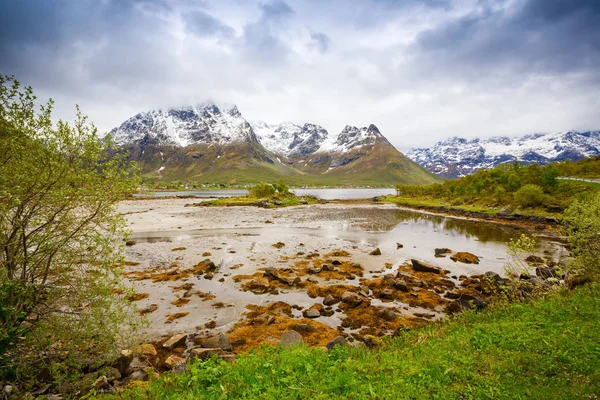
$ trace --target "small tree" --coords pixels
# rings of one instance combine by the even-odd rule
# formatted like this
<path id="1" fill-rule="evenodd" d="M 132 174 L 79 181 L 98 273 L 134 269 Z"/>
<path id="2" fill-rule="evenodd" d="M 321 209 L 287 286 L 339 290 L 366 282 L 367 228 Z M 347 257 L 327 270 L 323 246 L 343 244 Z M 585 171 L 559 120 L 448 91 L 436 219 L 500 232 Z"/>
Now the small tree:
<path id="1" fill-rule="evenodd" d="M 543 204 L 544 198 L 543 188 L 533 184 L 527 184 L 520 188 L 514 195 L 515 202 L 522 207 L 530 207 L 537 206 Z"/>
<path id="2" fill-rule="evenodd" d="M 600 192 L 596 191 L 588 200 L 580 201 L 575 200 L 565 211 L 563 217 L 564 230 L 567 235 L 569 243 L 572 248 L 572 253 L 574 260 L 572 267 L 577 271 L 596 278 L 600 277 Z"/>
<path id="3" fill-rule="evenodd" d="M 117 266 L 121 261 L 123 239 L 126 234 L 124 218 L 115 213 L 116 203 L 136 188 L 136 169 L 113 145 L 110 139 L 100 140 L 96 129 L 78 109 L 75 122 L 71 125 L 60 120 L 56 126 L 51 121 L 52 100 L 35 112 L 35 97 L 30 87 L 22 88 L 14 78 L 0 75 L 0 366 L 0 370 L 24 373 L 33 366 L 49 369 L 56 377 L 87 360 L 101 361 L 113 355 L 127 316 L 126 301 L 113 293 L 122 284 Z"/>
<path id="4" fill-rule="evenodd" d="M 261 198 L 269 197 L 274 195 L 275 193 L 275 189 L 272 185 L 265 183 L 260 183 L 250 188 L 250 194 L 252 197 Z"/>

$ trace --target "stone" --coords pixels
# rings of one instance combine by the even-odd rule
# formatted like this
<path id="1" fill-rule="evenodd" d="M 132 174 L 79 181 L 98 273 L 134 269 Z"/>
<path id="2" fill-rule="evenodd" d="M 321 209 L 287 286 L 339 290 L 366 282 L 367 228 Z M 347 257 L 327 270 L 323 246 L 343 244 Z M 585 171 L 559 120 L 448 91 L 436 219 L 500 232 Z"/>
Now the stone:
<path id="1" fill-rule="evenodd" d="M 377 248 L 369 253 L 370 255 L 377 256 L 382 254 L 380 249 L 378 248 Z"/>
<path id="2" fill-rule="evenodd" d="M 134 354 L 139 354 L 153 356 L 157 356 L 158 354 L 156 349 L 153 344 L 146 343 L 148 344 L 144 344 L 134 347 L 132 350 Z"/>
<path id="3" fill-rule="evenodd" d="M 341 298 L 342 302 L 343 302 L 350 305 L 354 307 L 360 304 L 363 300 L 359 295 L 353 292 L 347 291 L 343 293 Z"/>
<path id="4" fill-rule="evenodd" d="M 301 345 L 303 344 L 303 340 L 301 335 L 296 331 L 295 330 L 291 330 L 283 333 L 280 343 L 282 347 L 290 347 L 294 346 Z"/>
<path id="5" fill-rule="evenodd" d="M 338 260 L 335 260 L 331 261 L 331 264 L 335 266 L 338 266 L 342 264 L 342 262 Z"/>
<path id="6" fill-rule="evenodd" d="M 335 267 L 333 265 L 329 264 L 322 264 L 321 266 L 322 270 L 331 272 L 335 271 Z"/>
<path id="7" fill-rule="evenodd" d="M 174 348 L 184 346 L 187 338 L 187 334 L 178 334 L 171 337 L 166 341 L 162 344 L 162 347 L 166 349 L 172 350 Z"/>
<path id="8" fill-rule="evenodd" d="M 370 292 L 370 288 L 366 285 L 362 285 L 360 288 L 362 292 L 366 294 L 368 296 Z"/>
<path id="9" fill-rule="evenodd" d="M 107 379 L 110 383 L 110 381 L 118 380 L 122 378 L 122 374 L 121 373 L 118 369 L 113 367 L 107 366 L 108 367 L 103 367 L 100 371 Z"/>
<path id="10" fill-rule="evenodd" d="M 135 371 L 129 376 L 130 381 L 147 381 L 148 379 L 148 374 L 143 370 L 137 370 L 139 371 Z"/>
<path id="11" fill-rule="evenodd" d="M 458 252 L 454 254 L 449 258 L 453 261 L 469 264 L 479 264 L 480 259 L 479 258 L 479 257 L 471 253 L 467 252 Z"/>
<path id="12" fill-rule="evenodd" d="M 309 308 L 303 312 L 303 316 L 306 318 L 310 318 L 312 319 L 317 318 L 321 316 L 320 311 L 315 308 Z"/>
<path id="13" fill-rule="evenodd" d="M 93 388 L 96 389 L 105 389 L 109 387 L 110 385 L 106 376 L 101 376 L 96 379 L 96 380 L 92 385 Z"/>
<path id="14" fill-rule="evenodd" d="M 435 247 L 434 252 L 436 256 L 448 254 L 452 252 L 452 250 L 448 248 L 436 248 Z"/>
<path id="15" fill-rule="evenodd" d="M 403 244 L 399 243 L 396 243 L 397 247 L 397 249 L 400 249 L 404 247 Z"/>
<path id="16" fill-rule="evenodd" d="M 339 302 L 339 300 L 335 299 L 333 296 L 329 295 L 327 295 L 323 301 L 323 304 L 327 306 L 330 306 Z"/>
<path id="17" fill-rule="evenodd" d="M 498 283 L 502 281 L 504 281 L 503 280 L 500 275 L 492 271 L 489 271 L 484 274 L 486 278 L 494 282 L 494 283 Z"/>
<path id="18" fill-rule="evenodd" d="M 268 290 L 270 286 L 269 281 L 265 278 L 254 278 L 249 282 L 248 286 L 248 290 L 249 290 L 254 293 L 263 293 Z"/>
<path id="19" fill-rule="evenodd" d="M 536 265 L 545 263 L 544 262 L 544 261 L 541 257 L 534 255 L 528 255 L 530 256 L 526 257 L 524 261 L 530 264 Z"/>
<path id="20" fill-rule="evenodd" d="M 216 355 L 221 356 L 219 355 L 223 354 L 223 349 L 219 348 L 195 348 L 190 351 L 191 357 L 190 355 L 190 359 L 197 358 L 204 360 L 208 359 Z"/>
<path id="21" fill-rule="evenodd" d="M 313 267 L 309 267 L 307 270 L 307 273 L 312 274 L 317 274 L 321 272 L 322 271 L 322 267 L 318 267 L 317 266 Z"/>
<path id="22" fill-rule="evenodd" d="M 398 279 L 394 279 L 392 283 L 392 286 L 396 289 L 404 292 L 408 292 L 411 290 L 410 289 L 406 282 L 402 280 Z"/>
<path id="23" fill-rule="evenodd" d="M 317 331 L 317 328 L 309 324 L 305 324 L 299 323 L 291 326 L 291 329 L 297 332 L 302 333 L 311 333 Z"/>
<path id="24" fill-rule="evenodd" d="M 497 214 L 497 215 L 501 217 L 510 215 L 511 214 L 514 212 L 514 208 L 513 207 L 509 205 L 501 209 Z"/>
<path id="25" fill-rule="evenodd" d="M 337 337 L 333 339 L 327 343 L 326 348 L 329 350 L 333 349 L 334 347 L 338 345 L 342 345 L 346 344 L 346 340 L 345 338 L 341 336 L 337 336 Z"/>
<path id="26" fill-rule="evenodd" d="M 207 272 L 204 276 L 204 278 L 208 280 L 212 280 L 214 278 L 214 274 L 211 272 Z"/>
<path id="27" fill-rule="evenodd" d="M 185 364 L 186 360 L 183 358 L 179 356 L 175 355 L 170 355 L 165 361 L 165 365 L 171 369 L 175 368 L 179 365 Z"/>
<path id="28" fill-rule="evenodd" d="M 134 246 L 137 242 L 134 240 L 130 240 L 126 241 L 125 245 L 129 247 L 130 246 Z"/>
<path id="29" fill-rule="evenodd" d="M 8 397 L 13 393 L 14 389 L 14 387 L 10 385 L 5 385 L 3 389 L 3 394 L 7 397 Z"/>
<path id="30" fill-rule="evenodd" d="M 385 299 L 392 299 L 394 294 L 394 290 L 392 289 L 384 289 L 380 292 L 379 296 L 380 298 Z"/>
<path id="31" fill-rule="evenodd" d="M 226 362 L 232 362 L 236 360 L 237 356 L 236 354 L 230 353 L 219 354 L 219 359 L 220 359 Z"/>
<path id="32" fill-rule="evenodd" d="M 389 309 L 385 309 L 381 314 L 381 318 L 388 321 L 395 321 L 397 317 L 397 315 L 393 310 Z"/>
<path id="33" fill-rule="evenodd" d="M 120 374 L 124 374 L 126 372 L 130 365 L 133 359 L 133 352 L 130 350 L 122 350 L 120 356 L 113 362 L 112 366 L 117 369 L 120 373 Z"/>
<path id="34" fill-rule="evenodd" d="M 463 293 L 458 300 L 462 307 L 466 309 L 474 308 L 478 310 L 481 310 L 487 307 L 488 303 L 479 296 L 474 294 Z"/>
<path id="35" fill-rule="evenodd" d="M 220 348 L 226 351 L 232 351 L 232 346 L 230 341 L 228 337 L 221 333 L 211 337 L 207 339 L 202 342 L 202 346 L 206 348 Z"/>
<path id="36" fill-rule="evenodd" d="M 426 272 L 430 273 L 441 274 L 442 270 L 439 268 L 432 266 L 429 265 L 425 263 L 415 259 L 411 259 L 412 266 L 413 270 L 417 271 L 418 272 Z"/>

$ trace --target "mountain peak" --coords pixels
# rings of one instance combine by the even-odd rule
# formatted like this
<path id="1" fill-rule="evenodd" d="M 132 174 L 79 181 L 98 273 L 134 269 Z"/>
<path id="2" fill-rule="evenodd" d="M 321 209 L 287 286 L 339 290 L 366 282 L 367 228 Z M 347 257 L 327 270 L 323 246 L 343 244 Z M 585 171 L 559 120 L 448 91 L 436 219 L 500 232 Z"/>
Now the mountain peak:
<path id="1" fill-rule="evenodd" d="M 183 147 L 196 143 L 218 143 L 222 144 L 243 141 L 257 141 L 254 133 L 235 105 L 223 104 L 205 103 L 193 106 L 185 106 L 151 110 L 146 112 L 139 113 L 111 131 L 117 143 L 125 143 L 142 139 L 147 136 L 156 138 L 159 142 Z"/>
<path id="2" fill-rule="evenodd" d="M 562 161 L 567 159 L 576 160 L 592 156 L 600 155 L 600 131 L 592 131 L 584 132 L 571 131 L 564 133 L 536 133 L 513 138 L 507 137 L 497 137 L 468 139 L 455 137 L 437 143 L 431 148 L 412 149 L 406 156 L 432 172 L 441 176 L 450 178 L 467 175 L 481 169 L 489 169 L 503 163 L 518 161 L 525 164 L 538 163 L 542 165 L 555 161 Z"/>

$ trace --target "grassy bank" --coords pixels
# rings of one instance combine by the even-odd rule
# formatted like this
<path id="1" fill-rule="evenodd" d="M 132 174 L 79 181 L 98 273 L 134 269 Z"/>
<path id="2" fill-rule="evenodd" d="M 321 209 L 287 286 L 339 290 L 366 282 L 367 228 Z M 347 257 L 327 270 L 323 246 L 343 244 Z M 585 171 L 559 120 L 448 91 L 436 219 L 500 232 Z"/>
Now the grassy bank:
<path id="1" fill-rule="evenodd" d="M 133 399 L 150 398 L 173 399 L 221 398 L 306 399 L 346 398 L 363 399 L 486 399 L 544 399 L 589 398 L 600 393 L 600 344 L 597 339 L 600 328 L 600 290 L 598 286 L 589 286 L 571 293 L 554 295 L 528 303 L 495 306 L 484 312 L 462 314 L 453 321 L 409 332 L 384 344 L 380 349 L 337 347 L 331 352 L 303 347 L 288 349 L 266 347 L 239 357 L 236 362 L 228 363 L 214 360 L 195 363 L 183 374 L 166 376 L 143 387 L 120 394 L 119 398 Z"/>
<path id="2" fill-rule="evenodd" d="M 318 198 L 311 196 L 296 196 L 290 193 L 285 195 L 275 196 L 259 197 L 250 195 L 234 197 L 222 198 L 202 202 L 197 204 L 199 206 L 257 206 L 267 208 L 272 208 L 293 206 L 310 204 L 314 204 L 319 202 Z"/>

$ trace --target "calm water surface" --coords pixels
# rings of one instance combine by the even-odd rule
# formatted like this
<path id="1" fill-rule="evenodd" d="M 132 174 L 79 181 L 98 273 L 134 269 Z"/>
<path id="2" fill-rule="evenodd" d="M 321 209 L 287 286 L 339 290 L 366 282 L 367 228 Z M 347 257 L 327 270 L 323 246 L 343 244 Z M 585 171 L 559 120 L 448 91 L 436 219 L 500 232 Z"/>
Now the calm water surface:
<path id="1" fill-rule="evenodd" d="M 327 188 L 325 189 L 295 189 L 291 190 L 297 195 L 315 195 L 325 200 L 344 199 L 353 199 L 370 198 L 383 195 L 394 194 L 395 190 L 392 188 Z M 231 190 L 195 190 L 181 191 L 149 192 L 139 193 L 135 196 L 152 196 L 159 197 L 182 196 L 190 196 L 203 198 L 218 197 L 222 197 L 243 196 L 249 193 L 244 189 L 233 189 Z"/>

